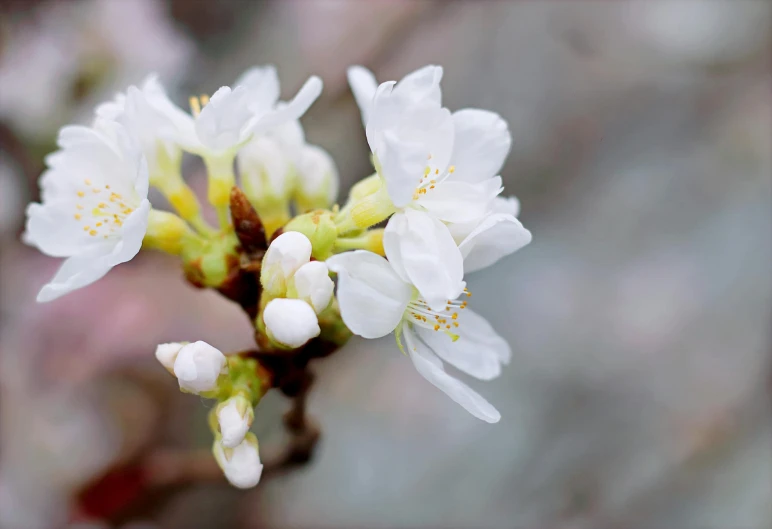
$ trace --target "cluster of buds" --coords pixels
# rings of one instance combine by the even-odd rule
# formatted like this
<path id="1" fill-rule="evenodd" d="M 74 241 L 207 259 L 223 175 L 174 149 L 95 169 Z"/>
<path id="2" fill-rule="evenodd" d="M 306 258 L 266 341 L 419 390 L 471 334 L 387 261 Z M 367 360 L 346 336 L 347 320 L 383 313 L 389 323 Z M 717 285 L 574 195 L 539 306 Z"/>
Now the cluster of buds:
<path id="1" fill-rule="evenodd" d="M 260 461 L 257 439 L 249 430 L 254 419 L 254 407 L 265 392 L 264 381 L 259 379 L 255 360 L 236 355 L 227 357 L 218 349 L 202 341 L 191 343 L 166 343 L 157 346 L 155 355 L 158 360 L 178 381 L 181 391 L 217 400 L 218 404 L 210 413 L 210 426 L 214 435 L 213 454 L 229 482 L 240 488 L 251 488 L 259 482 L 263 467 Z"/>
<path id="2" fill-rule="evenodd" d="M 338 174 L 330 154 L 307 142 L 299 119 L 322 92 L 321 80 L 312 76 L 289 102 L 279 102 L 279 82 L 273 66 L 251 68 L 230 87 L 221 87 L 211 96 L 190 97 L 190 113 L 172 103 L 155 75 L 97 108 L 93 125 L 64 127 L 59 134 L 59 150 L 46 158 L 47 169 L 41 178 L 41 203 L 30 204 L 24 240 L 49 255 L 67 258 L 55 276 L 39 293 L 38 301 L 48 301 L 97 281 L 113 267 L 133 258 L 141 249 L 156 249 L 178 257 L 188 280 L 199 287 L 213 288 L 242 306 L 254 326 L 257 350 L 225 355 L 203 342 L 159 345 L 156 356 L 178 380 L 182 391 L 218 400 L 211 417 L 215 457 L 232 484 L 243 488 L 257 484 L 262 470 L 255 437 L 248 432 L 260 397 L 273 387 L 298 400 L 300 388 L 312 377 L 305 371 L 309 362 L 341 347 L 354 334 L 371 340 L 393 333 L 398 347 L 411 361 L 419 374 L 474 416 L 491 424 L 501 418 L 499 411 L 463 381 L 445 371 L 445 363 L 474 378 L 487 381 L 498 376 L 511 357 L 510 348 L 485 319 L 470 310 L 465 275 L 491 265 L 529 243 L 532 235 L 518 220 L 519 201 L 501 196 L 502 180 L 498 174 L 508 154 L 512 140 L 506 123 L 497 113 L 475 109 L 450 110 L 442 106 L 442 67 L 426 66 L 397 81 L 378 83 L 370 71 L 353 66 L 347 74 L 363 120 L 375 172 L 354 184 L 342 205 L 337 204 Z M 207 200 L 217 214 L 217 226 L 207 222 L 198 199 L 180 174 L 183 151 L 201 157 L 208 172 Z M 157 210 L 147 197 L 151 185 L 165 196 L 175 212 Z M 291 427 L 302 431 L 300 419 Z"/>

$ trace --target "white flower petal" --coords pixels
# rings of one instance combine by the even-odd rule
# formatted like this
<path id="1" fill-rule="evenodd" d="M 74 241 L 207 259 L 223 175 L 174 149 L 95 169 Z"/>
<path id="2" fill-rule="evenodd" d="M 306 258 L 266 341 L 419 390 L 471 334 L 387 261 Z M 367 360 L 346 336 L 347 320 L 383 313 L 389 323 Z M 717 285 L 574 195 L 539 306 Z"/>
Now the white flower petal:
<path id="1" fill-rule="evenodd" d="M 453 119 L 455 130 L 454 148 L 450 163 L 455 167 L 455 171 L 450 177 L 455 180 L 471 182 L 478 182 L 498 174 L 509 152 L 511 145 L 511 136 L 506 123 L 497 113 L 475 109 L 464 109 L 453 113 Z"/>
<path id="2" fill-rule="evenodd" d="M 236 487 L 242 489 L 252 488 L 259 483 L 263 469 L 259 455 L 257 439 L 254 434 L 248 433 L 240 444 L 226 453 L 221 442 L 215 441 L 213 450 L 215 457 L 229 482 Z"/>
<path id="3" fill-rule="evenodd" d="M 417 328 L 418 335 L 442 360 L 446 361 L 458 369 L 481 380 L 488 380 L 498 377 L 501 372 L 501 364 L 507 364 L 511 357 L 511 349 L 507 342 L 500 336 L 496 332 L 484 318 L 468 309 L 458 311 L 456 322 L 460 325 L 452 330 L 460 337 L 454 342 L 449 335 L 424 328 Z"/>
<path id="4" fill-rule="evenodd" d="M 73 256 L 64 261 L 52 280 L 42 288 L 36 299 L 39 303 L 52 301 L 72 291 L 91 284 L 100 279 L 112 268 L 104 259 L 93 256 L 87 255 L 83 256 Z"/>
<path id="5" fill-rule="evenodd" d="M 173 374 L 173 370 L 177 355 L 184 345 L 185 344 L 174 342 L 172 343 L 159 344 L 156 349 L 155 354 L 156 359 L 169 371 Z"/>
<path id="6" fill-rule="evenodd" d="M 433 216 L 445 222 L 463 223 L 478 220 L 483 217 L 488 209 L 491 199 L 487 184 L 473 184 L 457 181 L 444 181 L 436 185 L 434 189 L 428 189 L 426 193 L 419 196 L 417 203 L 424 208 Z"/>
<path id="7" fill-rule="evenodd" d="M 484 218 L 482 222 L 459 244 L 459 248 L 464 258 L 464 272 L 469 273 L 484 268 L 493 264 L 501 258 L 512 253 L 530 243 L 532 238 L 531 233 L 513 216 L 506 214 L 494 213 Z"/>
<path id="8" fill-rule="evenodd" d="M 511 215 L 518 218 L 521 208 L 519 200 L 514 195 L 509 197 L 496 197 L 493 202 L 492 207 L 492 213 L 501 213 Z"/>
<path id="9" fill-rule="evenodd" d="M 296 166 L 298 179 L 298 193 L 302 193 L 305 197 L 316 198 L 318 208 L 328 207 L 334 203 L 338 193 L 339 183 L 339 177 L 337 168 L 333 159 L 327 151 L 317 145 L 305 145 L 298 151 L 298 158 Z"/>
<path id="10" fill-rule="evenodd" d="M 216 413 L 220 430 L 222 437 L 222 445 L 227 448 L 234 448 L 241 444 L 250 428 L 254 415 L 250 402 L 244 396 L 238 395 L 229 399 L 218 406 Z"/>
<path id="11" fill-rule="evenodd" d="M 383 242 L 386 255 L 399 276 L 405 278 L 416 287 L 429 306 L 436 310 L 442 310 L 448 300 L 452 300 L 458 297 L 464 289 L 462 256 L 447 227 L 440 221 L 425 213 L 407 208 L 403 213 L 398 213 L 392 216 L 385 229 Z"/>
<path id="12" fill-rule="evenodd" d="M 312 307 L 305 301 L 298 299 L 277 298 L 270 301 L 264 309 L 263 318 L 269 337 L 276 342 L 291 348 L 299 348 L 311 339 L 319 335 L 320 331 L 316 313 Z"/>
<path id="13" fill-rule="evenodd" d="M 305 134 L 302 126 L 298 120 L 288 120 L 265 133 L 275 140 L 294 157 L 298 155 L 298 150 L 303 148 L 306 145 L 305 140 Z M 281 108 L 285 103 L 280 102 L 276 105 Z"/>
<path id="14" fill-rule="evenodd" d="M 417 370 L 423 377 L 476 417 L 490 423 L 497 423 L 501 417 L 500 413 L 484 398 L 462 382 L 452 377 L 445 372 L 441 362 L 428 346 L 421 341 L 409 324 L 406 321 L 403 325 L 403 334 L 405 338 L 407 351 Z"/>
<path id="15" fill-rule="evenodd" d="M 363 124 L 366 127 L 371 106 L 378 84 L 375 77 L 371 71 L 361 66 L 352 66 L 347 71 L 348 81 L 354 96 L 356 102 L 360 110 Z"/>
<path id="16" fill-rule="evenodd" d="M 261 115 L 271 111 L 279 99 L 280 91 L 279 80 L 275 66 L 271 65 L 250 68 L 241 75 L 234 84 L 234 86 L 244 86 L 249 92 L 249 102 L 248 107 L 250 112 L 254 114 Z"/>
<path id="17" fill-rule="evenodd" d="M 291 160 L 278 141 L 270 137 L 262 135 L 253 138 L 244 145 L 238 152 L 236 159 L 243 189 L 248 197 L 259 196 L 286 198 L 292 190 L 294 180 Z"/>
<path id="18" fill-rule="evenodd" d="M 222 87 L 213 94 L 195 121 L 195 129 L 199 139 L 205 148 L 213 154 L 222 152 L 239 147 L 250 136 L 246 129 L 252 116 L 248 109 L 250 94 L 248 90 L 241 85 L 232 90 L 228 87 Z"/>
<path id="19" fill-rule="evenodd" d="M 412 287 L 400 279 L 386 259 L 371 252 L 358 250 L 333 256 L 326 261 L 329 268 L 338 274 L 338 291 L 337 295 L 343 321 L 353 333 L 368 339 L 378 338 L 387 335 L 395 329 L 401 320 L 413 293 Z"/>
<path id="20" fill-rule="evenodd" d="M 292 278 L 296 293 L 297 298 L 307 302 L 314 310 L 318 314 L 328 307 L 332 298 L 334 287 L 334 283 L 329 276 L 329 271 L 327 266 L 324 262 L 316 261 L 311 261 L 301 266 L 294 274 Z"/>
<path id="21" fill-rule="evenodd" d="M 252 120 L 249 126 L 250 130 L 255 133 L 262 133 L 286 122 L 299 119 L 311 106 L 321 93 L 323 85 L 322 80 L 316 76 L 311 76 L 304 84 L 294 98 L 285 105 L 279 107 L 265 115 Z"/>
<path id="22" fill-rule="evenodd" d="M 403 141 L 393 131 L 387 131 L 383 137 L 382 147 L 375 153 L 380 167 L 380 172 L 384 179 L 389 196 L 396 207 L 403 207 L 410 203 L 418 183 L 418 179 L 426 166 L 427 150 L 423 144 Z"/>
<path id="23" fill-rule="evenodd" d="M 441 66 L 429 65 L 410 73 L 397 83 L 394 93 L 396 97 L 407 99 L 413 102 L 420 101 L 428 101 L 438 106 L 441 105 L 441 91 L 440 84 L 443 74 L 443 69 Z"/>

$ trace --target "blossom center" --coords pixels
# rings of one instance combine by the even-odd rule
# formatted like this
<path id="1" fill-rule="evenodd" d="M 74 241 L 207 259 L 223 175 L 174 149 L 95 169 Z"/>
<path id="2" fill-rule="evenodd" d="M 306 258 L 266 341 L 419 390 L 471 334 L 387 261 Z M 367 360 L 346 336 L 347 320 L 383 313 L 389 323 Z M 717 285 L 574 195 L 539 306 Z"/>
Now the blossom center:
<path id="1" fill-rule="evenodd" d="M 459 336 L 453 332 L 460 327 L 459 318 L 459 311 L 467 308 L 467 301 L 452 300 L 448 300 L 444 311 L 437 311 L 430 308 L 426 301 L 419 297 L 409 301 L 406 311 L 409 320 L 412 324 L 438 332 L 442 332 L 448 335 L 455 341 Z M 465 297 L 471 296 L 471 292 L 464 288 Z"/>
<path id="2" fill-rule="evenodd" d="M 75 220 L 83 224 L 82 230 L 90 236 L 95 237 L 101 235 L 105 240 L 121 228 L 126 217 L 132 213 L 136 208 L 134 201 L 126 198 L 112 190 L 110 185 L 95 186 L 90 179 L 85 179 L 83 188 L 76 191 L 76 202 L 73 216 Z"/>
<path id="3" fill-rule="evenodd" d="M 414 191 L 413 200 L 418 200 L 423 195 L 436 188 L 436 185 L 448 178 L 455 170 L 455 166 L 450 166 L 445 170 L 441 170 L 437 167 L 433 167 L 429 162 L 426 166 L 417 186 Z M 432 160 L 432 156 L 430 153 L 428 160 Z"/>

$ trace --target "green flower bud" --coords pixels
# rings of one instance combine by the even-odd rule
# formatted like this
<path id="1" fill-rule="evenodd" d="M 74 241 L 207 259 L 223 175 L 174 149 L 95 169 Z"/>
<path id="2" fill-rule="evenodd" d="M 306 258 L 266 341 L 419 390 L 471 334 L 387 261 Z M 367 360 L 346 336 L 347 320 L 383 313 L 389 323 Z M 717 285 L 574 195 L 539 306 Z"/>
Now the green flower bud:
<path id="1" fill-rule="evenodd" d="M 331 212 L 323 210 L 316 210 L 294 218 L 284 227 L 284 232 L 294 231 L 302 233 L 311 241 L 312 247 L 312 256 L 316 259 L 321 261 L 325 260 L 332 255 L 335 242 L 337 238 L 338 231 Z"/>

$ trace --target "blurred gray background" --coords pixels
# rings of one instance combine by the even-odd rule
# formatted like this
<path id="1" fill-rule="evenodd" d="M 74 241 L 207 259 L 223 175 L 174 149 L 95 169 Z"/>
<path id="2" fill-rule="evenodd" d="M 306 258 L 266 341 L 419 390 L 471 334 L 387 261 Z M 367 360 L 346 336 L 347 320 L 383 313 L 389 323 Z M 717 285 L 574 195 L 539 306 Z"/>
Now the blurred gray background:
<path id="1" fill-rule="evenodd" d="M 125 527 L 416 527 L 760 529 L 772 527 L 771 300 L 772 284 L 772 4 L 763 0 L 563 1 L 419 1 L 311 0 L 279 2 L 149 0 L 4 3 L 0 36 L 0 528 L 106 527 L 114 509 L 139 498 L 154 505 L 118 522 Z M 502 173 L 507 192 L 522 200 L 521 220 L 534 234 L 533 244 L 469 279 L 473 307 L 510 341 L 515 356 L 500 379 L 475 386 L 503 412 L 499 425 L 481 424 L 424 381 L 388 338 L 376 342 L 354 339 L 339 353 L 315 366 L 318 377 L 310 406 L 324 433 L 313 463 L 295 472 L 267 478 L 250 493 L 192 478 L 173 488 L 153 488 L 131 473 L 160 450 L 207 449 L 211 441 L 201 400 L 181 394 L 151 354 L 159 341 L 204 339 L 224 350 L 250 346 L 250 325 L 235 306 L 214 294 L 190 288 L 173 259 L 145 253 L 95 285 L 45 306 L 35 304 L 35 294 L 59 264 L 20 244 L 24 205 L 36 196 L 43 155 L 53 149 L 57 128 L 69 122 L 87 122 L 95 104 L 156 70 L 181 103 L 191 94 L 211 93 L 254 64 L 276 63 L 286 99 L 313 73 L 324 78 L 325 92 L 303 119 L 308 140 L 329 149 L 339 165 L 343 190 L 372 171 L 358 111 L 346 84 L 345 67 L 364 63 L 382 80 L 395 79 L 429 62 L 444 65 L 443 100 L 448 108 L 478 107 L 498 111 L 509 123 L 515 143 Z M 259 404 L 255 429 L 264 454 L 281 445 L 283 398 L 272 394 Z M 187 168 L 192 184 L 202 186 L 200 168 L 192 161 Z"/>

